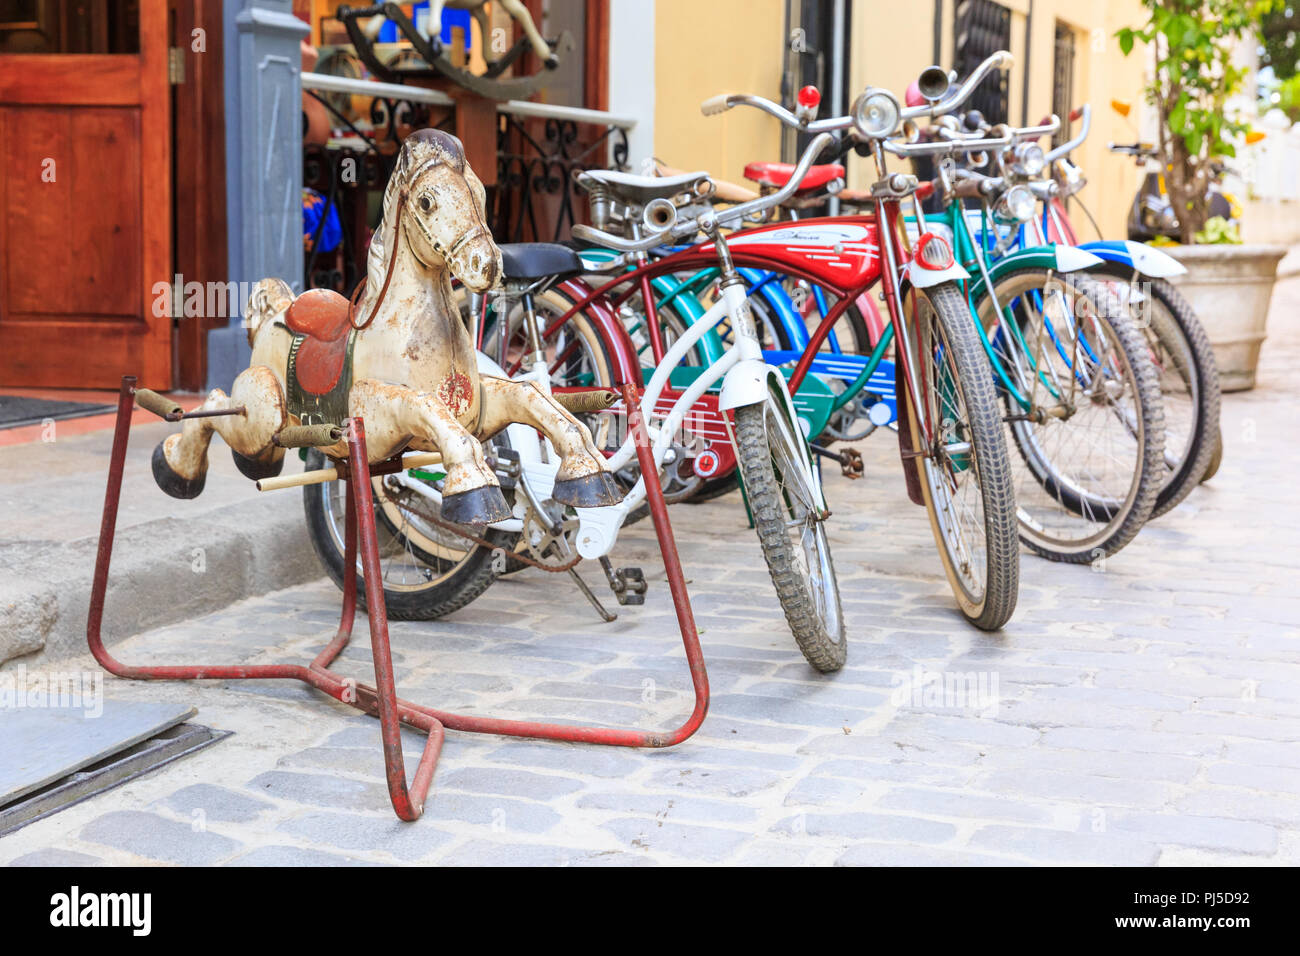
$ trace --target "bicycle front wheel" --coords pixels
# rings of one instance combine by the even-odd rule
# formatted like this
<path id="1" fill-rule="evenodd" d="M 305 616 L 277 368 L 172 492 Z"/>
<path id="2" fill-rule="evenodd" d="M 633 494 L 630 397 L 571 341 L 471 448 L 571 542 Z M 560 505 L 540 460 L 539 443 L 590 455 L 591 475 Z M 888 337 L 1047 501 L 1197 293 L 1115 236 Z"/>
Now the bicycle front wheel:
<path id="1" fill-rule="evenodd" d="M 1010 619 L 1018 598 L 1019 562 L 1016 502 L 999 406 L 989 365 L 963 297 L 956 287 L 946 284 L 916 291 L 917 376 L 922 390 L 919 413 L 929 426 L 929 442 L 922 438 L 921 425 L 905 397 L 899 403 L 900 417 L 905 416 L 916 456 L 909 466 L 917 469 L 923 499 L 949 582 L 964 617 L 983 630 L 998 630 Z"/>
<path id="2" fill-rule="evenodd" d="M 1143 294 L 1142 300 L 1130 293 L 1128 297 L 1145 339 L 1159 382 L 1165 422 L 1164 458 L 1168 474 L 1150 515 L 1153 519 L 1176 507 L 1205 476 L 1214 455 L 1219 428 L 1221 394 L 1216 362 L 1205 329 L 1188 301 L 1171 283 L 1162 279 L 1147 279 L 1117 263 L 1106 263 L 1092 272 Z"/>
<path id="3" fill-rule="evenodd" d="M 992 299 L 986 295 L 979 304 L 979 317 L 989 331 L 997 359 L 1016 391 L 1001 383 L 1007 411 L 1007 430 L 1020 456 L 1014 472 L 1022 541 L 1039 555 L 1062 562 L 1087 563 L 1118 552 L 1134 537 L 1148 519 L 1167 473 L 1164 457 L 1164 423 L 1159 384 L 1146 344 L 1122 302 L 1103 284 L 1083 274 L 1029 268 L 1010 271 L 994 284 L 1001 315 L 995 316 Z"/>
<path id="4" fill-rule="evenodd" d="M 782 609 L 801 652 L 813 667 L 822 672 L 836 671 L 845 664 L 847 647 L 841 602 L 825 524 L 800 432 L 788 420 L 775 395 L 760 403 L 735 410 L 735 433 L 738 463 L 758 537 Z"/>

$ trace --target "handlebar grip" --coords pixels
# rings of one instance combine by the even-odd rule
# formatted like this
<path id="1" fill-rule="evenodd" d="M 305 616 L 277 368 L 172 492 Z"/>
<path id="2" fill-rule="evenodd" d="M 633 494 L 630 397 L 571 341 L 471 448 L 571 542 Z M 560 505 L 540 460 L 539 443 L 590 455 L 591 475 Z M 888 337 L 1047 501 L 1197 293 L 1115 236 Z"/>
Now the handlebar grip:
<path id="1" fill-rule="evenodd" d="M 133 395 L 135 403 L 140 407 L 164 419 L 170 416 L 180 416 L 183 412 L 182 407 L 177 403 L 147 388 L 136 388 Z"/>
<path id="2" fill-rule="evenodd" d="M 952 195 L 958 198 L 979 199 L 983 197 L 981 188 L 982 180 L 974 178 L 963 178 L 956 181 L 953 186 Z"/>
<path id="3" fill-rule="evenodd" d="M 924 200 L 929 198 L 935 193 L 936 189 L 935 181 L 923 181 L 917 187 L 914 194 L 918 200 Z"/>
<path id="4" fill-rule="evenodd" d="M 286 426 L 273 436 L 273 443 L 280 447 L 289 448 L 312 447 L 329 447 L 338 443 L 343 439 L 343 431 L 340 426 L 331 424 L 317 424 L 313 425 Z"/>
<path id="5" fill-rule="evenodd" d="M 1069 120 L 1072 122 L 1078 121 L 1082 117 L 1084 108 L 1082 106 L 1076 107 L 1069 112 Z"/>
<path id="6" fill-rule="evenodd" d="M 716 115 L 729 109 L 731 104 L 728 102 L 729 94 L 720 94 L 704 100 L 700 108 L 703 115 L 707 116 Z"/>

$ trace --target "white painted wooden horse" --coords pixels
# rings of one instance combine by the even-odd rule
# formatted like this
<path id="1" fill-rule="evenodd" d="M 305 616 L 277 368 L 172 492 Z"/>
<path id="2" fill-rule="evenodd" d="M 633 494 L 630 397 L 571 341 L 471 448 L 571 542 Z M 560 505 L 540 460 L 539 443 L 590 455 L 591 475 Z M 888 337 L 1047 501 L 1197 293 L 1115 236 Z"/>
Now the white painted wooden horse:
<path id="1" fill-rule="evenodd" d="M 407 448 L 441 453 L 445 475 L 442 514 L 448 521 L 477 525 L 506 518 L 510 513 L 480 443 L 515 421 L 544 432 L 561 457 L 553 498 L 560 503 L 587 508 L 616 503 L 623 496 L 585 426 L 537 385 L 478 375 L 473 343 L 453 299 L 452 275 L 474 293 L 489 290 L 502 274 L 501 254 L 485 223 L 485 189 L 466 162 L 460 140 L 439 130 L 421 130 L 406 139 L 385 193 L 383 220 L 371 243 L 365 291 L 354 305 L 333 291 L 310 290 L 295 298 L 285 282 L 267 278 L 256 284 L 248 309 L 248 333 L 253 350 L 250 366 L 235 379 L 229 396 L 219 389 L 211 391 L 200 408 L 210 410 L 244 406 L 244 415 L 189 419 L 154 450 L 153 469 L 158 486 L 174 497 L 191 498 L 203 491 L 210 438 L 215 430 L 231 448 L 240 471 L 255 480 L 280 474 L 285 452 L 272 438 L 288 425 L 339 423 L 347 416 L 364 417 L 370 461 L 381 461 Z M 323 450 L 332 457 L 346 457 L 346 442 Z"/>

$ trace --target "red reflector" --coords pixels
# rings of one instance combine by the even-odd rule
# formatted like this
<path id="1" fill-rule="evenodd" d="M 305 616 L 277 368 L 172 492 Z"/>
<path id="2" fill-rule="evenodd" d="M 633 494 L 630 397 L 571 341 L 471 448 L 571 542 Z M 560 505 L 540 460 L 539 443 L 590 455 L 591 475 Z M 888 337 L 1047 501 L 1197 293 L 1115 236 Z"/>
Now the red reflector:
<path id="1" fill-rule="evenodd" d="M 953 265 L 954 259 L 951 247 L 945 239 L 932 233 L 925 233 L 919 239 L 917 245 L 916 258 L 920 265 L 931 270 L 941 270 L 949 268 Z"/>
<path id="2" fill-rule="evenodd" d="M 720 464 L 719 456 L 711 450 L 704 450 L 695 457 L 693 464 L 693 470 L 698 477 L 705 478 L 711 477 L 718 471 Z"/>

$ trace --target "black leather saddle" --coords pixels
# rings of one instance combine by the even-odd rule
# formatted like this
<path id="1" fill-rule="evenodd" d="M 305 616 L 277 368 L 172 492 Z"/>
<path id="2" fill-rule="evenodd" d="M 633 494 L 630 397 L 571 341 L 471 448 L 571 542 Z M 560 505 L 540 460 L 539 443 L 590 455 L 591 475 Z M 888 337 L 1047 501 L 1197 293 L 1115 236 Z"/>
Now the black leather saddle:
<path id="1" fill-rule="evenodd" d="M 564 279 L 586 271 L 576 251 L 568 246 L 556 243 L 518 243 L 498 245 L 502 254 L 503 276 L 506 280 L 536 280 L 549 277 Z"/>

